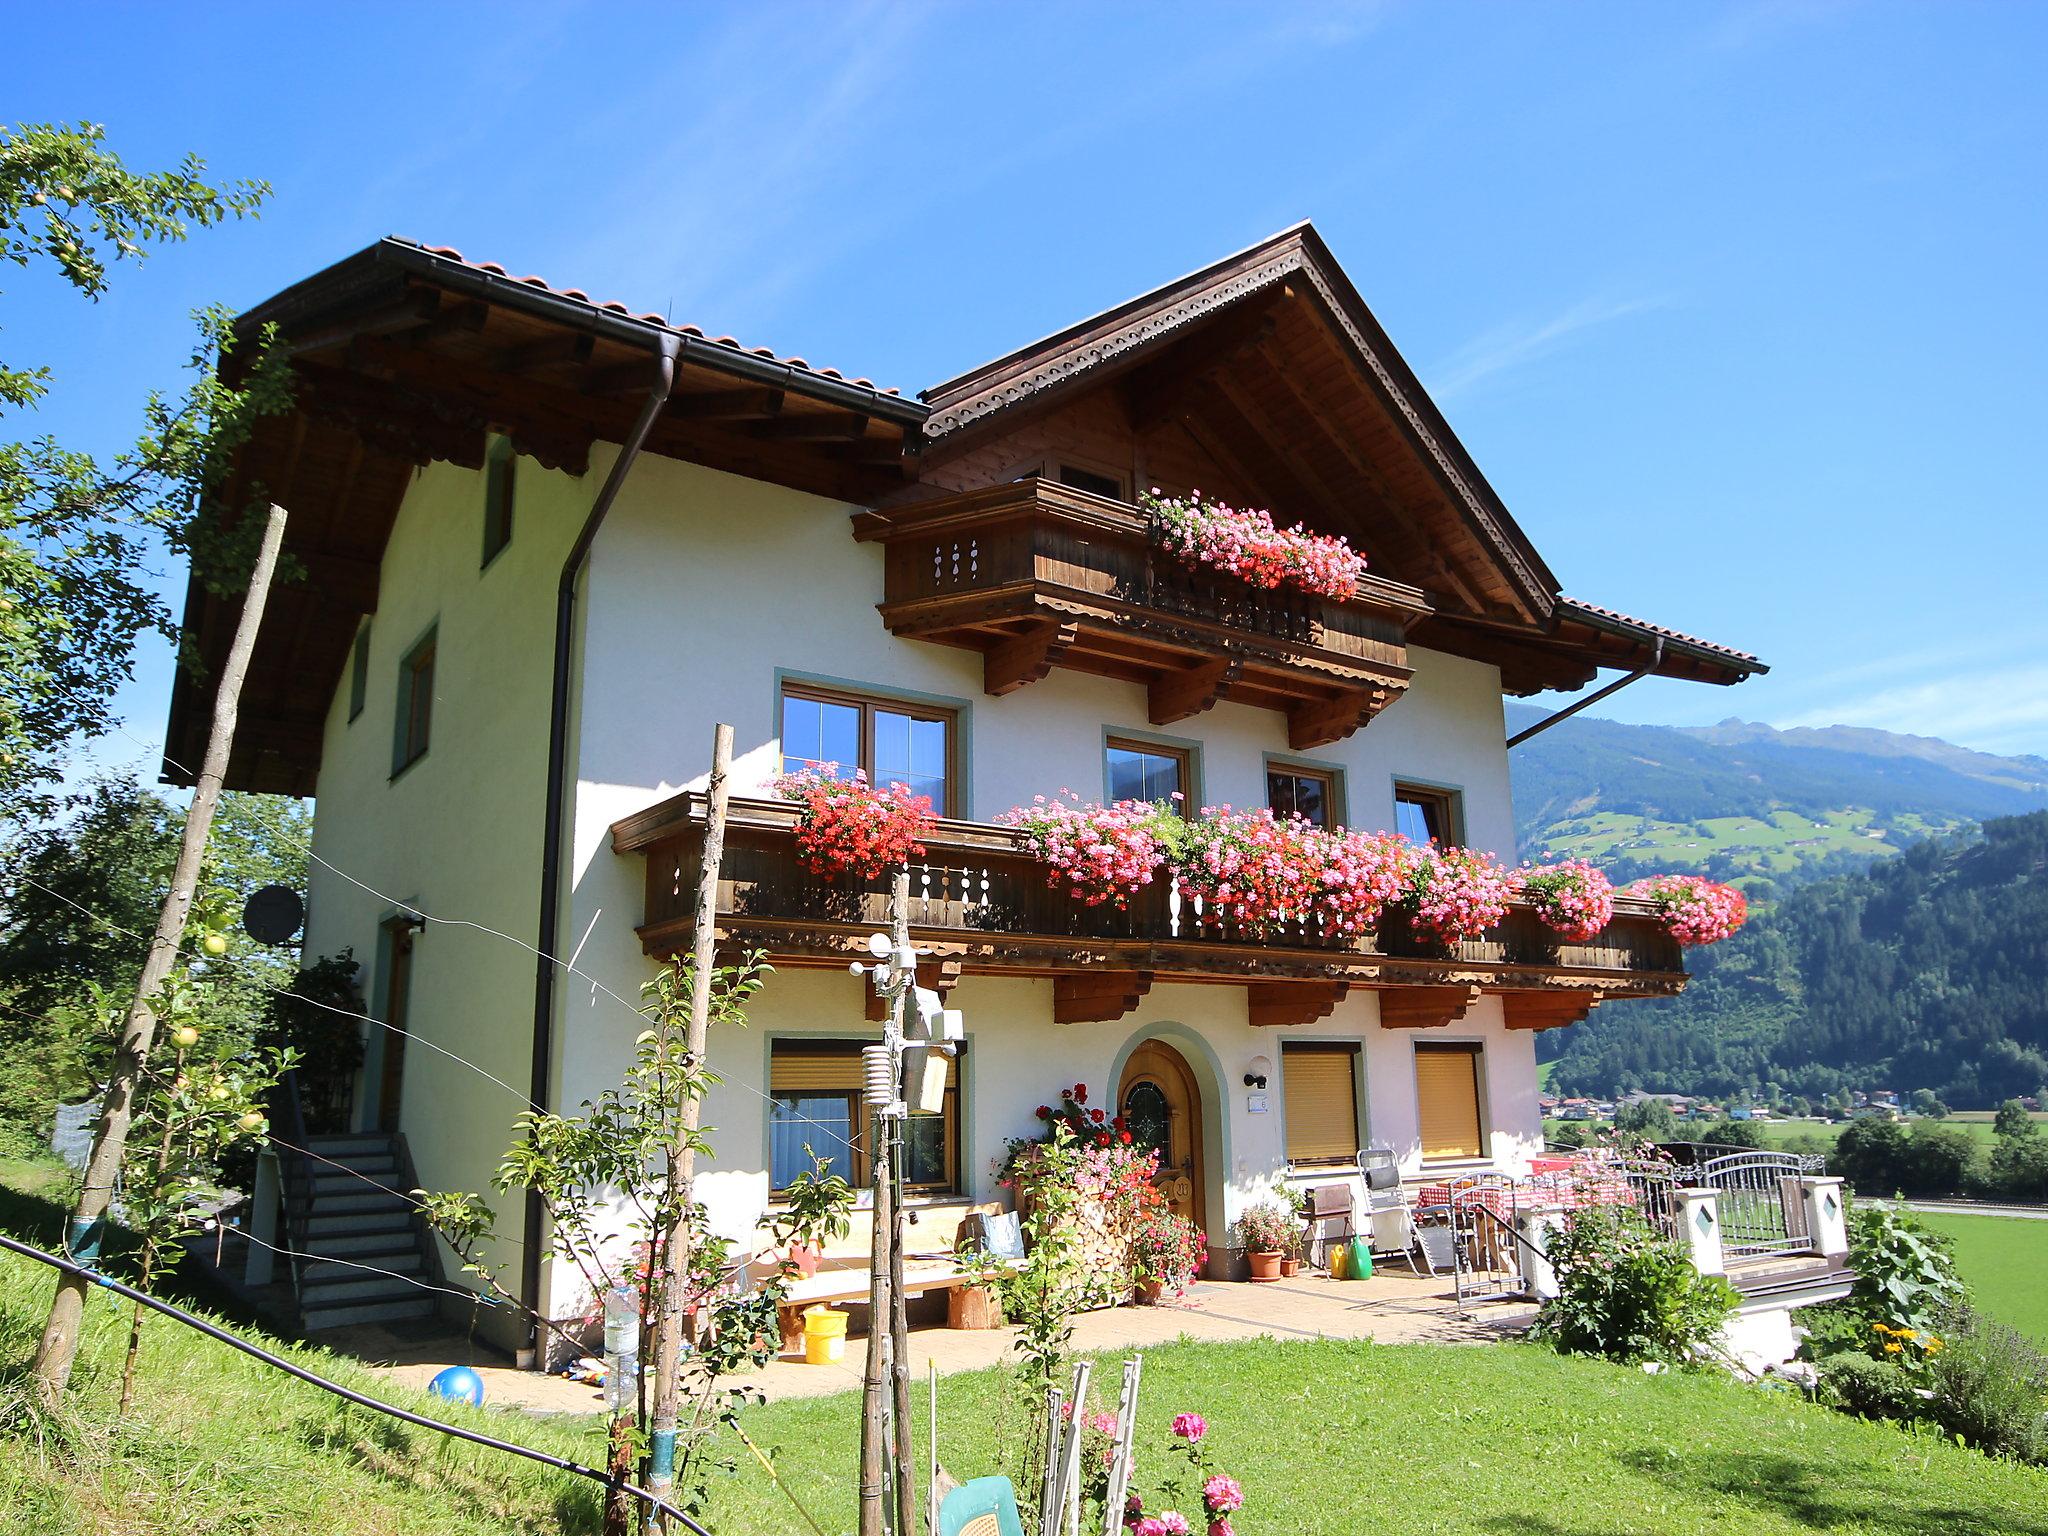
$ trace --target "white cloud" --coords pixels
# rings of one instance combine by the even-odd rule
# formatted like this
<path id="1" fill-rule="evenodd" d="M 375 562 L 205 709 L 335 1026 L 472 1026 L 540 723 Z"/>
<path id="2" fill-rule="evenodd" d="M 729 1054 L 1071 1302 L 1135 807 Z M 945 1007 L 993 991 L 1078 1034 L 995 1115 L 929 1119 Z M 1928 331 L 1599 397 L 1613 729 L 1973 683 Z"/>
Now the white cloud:
<path id="1" fill-rule="evenodd" d="M 1481 381 L 1556 352 L 1578 333 L 1636 315 L 1668 307 L 1673 301 L 1667 297 L 1646 296 L 1623 299 L 1592 298 L 1579 301 L 1550 318 L 1538 321 L 1519 320 L 1498 326 L 1474 338 L 1431 372 L 1427 381 L 1430 394 L 1441 402 Z"/>
<path id="2" fill-rule="evenodd" d="M 1861 694 L 1849 692 L 1775 720 L 1780 726 L 1856 725 L 1936 737 L 1980 750 L 1998 753 L 2042 752 L 2048 736 L 2048 661 L 2030 659 L 2007 666 L 1963 667 Z"/>

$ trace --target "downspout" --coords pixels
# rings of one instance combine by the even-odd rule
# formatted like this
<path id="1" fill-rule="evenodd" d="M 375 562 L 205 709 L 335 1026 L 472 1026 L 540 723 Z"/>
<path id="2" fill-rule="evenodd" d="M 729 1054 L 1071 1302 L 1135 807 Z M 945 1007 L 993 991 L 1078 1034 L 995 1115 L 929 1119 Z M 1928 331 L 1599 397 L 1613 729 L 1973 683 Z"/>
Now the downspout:
<path id="1" fill-rule="evenodd" d="M 565 781 L 574 643 L 576 584 L 595 539 L 659 415 L 674 389 L 683 337 L 668 332 L 657 336 L 656 378 L 562 566 L 557 593 L 543 841 L 539 879 L 539 913 L 528 1109 L 543 1113 L 547 1108 L 552 1072 L 557 938 L 565 828 Z M 537 1314 L 541 1297 L 544 1213 L 539 1193 L 529 1190 L 525 1212 L 522 1264 L 522 1296 L 527 1306 Z M 539 1323 L 534 1322 L 528 1341 L 538 1345 Z"/>
<path id="2" fill-rule="evenodd" d="M 1660 663 L 1664 652 L 1664 640 L 1660 637 L 1655 640 L 1652 657 L 1647 664 L 1544 718 L 1508 739 L 1505 746 L 1509 749 L 1586 708 L 1608 697 L 1653 672 Z"/>

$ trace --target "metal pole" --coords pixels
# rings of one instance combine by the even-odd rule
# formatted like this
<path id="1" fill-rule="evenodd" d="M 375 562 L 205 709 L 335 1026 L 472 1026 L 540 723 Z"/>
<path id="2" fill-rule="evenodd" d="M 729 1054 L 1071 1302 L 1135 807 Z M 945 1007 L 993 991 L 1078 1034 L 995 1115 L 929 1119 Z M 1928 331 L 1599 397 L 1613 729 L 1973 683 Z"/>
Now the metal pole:
<path id="1" fill-rule="evenodd" d="M 883 1536 L 900 1510 L 900 1498 L 892 1498 L 903 1464 L 901 1452 L 890 1454 L 888 1427 L 894 1395 L 891 1391 L 897 1242 L 892 1145 L 893 1107 L 900 1092 L 902 993 L 914 979 L 914 964 L 906 978 L 902 961 L 908 946 L 908 869 L 899 871 L 892 882 L 892 949 L 886 965 L 890 1005 L 879 1062 L 870 1056 L 863 1083 L 871 1105 L 868 1125 L 872 1191 L 868 1351 L 863 1383 L 859 1527 L 860 1536 Z M 905 1426 L 898 1424 L 899 1445 Z M 911 1536 L 900 1528 L 896 1536 Z"/>

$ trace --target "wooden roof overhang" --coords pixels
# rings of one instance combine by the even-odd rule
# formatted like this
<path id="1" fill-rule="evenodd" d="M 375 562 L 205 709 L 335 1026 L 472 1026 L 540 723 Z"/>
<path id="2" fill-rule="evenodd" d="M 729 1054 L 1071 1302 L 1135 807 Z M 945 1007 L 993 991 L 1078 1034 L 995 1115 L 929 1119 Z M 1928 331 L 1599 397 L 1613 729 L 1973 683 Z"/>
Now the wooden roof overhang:
<path id="1" fill-rule="evenodd" d="M 1526 907 L 1517 907 L 1499 928 L 1448 953 L 1430 953 L 1394 940 L 1342 942 L 1298 923 L 1266 938 L 1199 926 L 1168 881 L 1157 881 L 1124 909 L 1082 906 L 1054 887 L 1013 830 L 989 824 L 943 819 L 925 840 L 926 855 L 910 866 L 912 939 L 946 977 L 977 974 L 1051 978 L 1056 1018 L 1065 1023 L 1119 1017 L 1158 980 L 1246 987 L 1253 1023 L 1300 1024 L 1324 1017 L 1351 987 L 1379 990 L 1385 1027 L 1435 1027 L 1453 1022 L 1483 994 L 1501 995 L 1511 1028 L 1547 1028 L 1573 1022 L 1604 998 L 1672 996 L 1686 984 L 1681 952 L 1646 902 L 1617 897 L 1615 921 L 1586 945 L 1559 944 Z M 776 965 L 839 968 L 864 951 L 868 933 L 888 924 L 888 879 L 828 883 L 807 872 L 795 856 L 795 807 L 788 801 L 738 798 L 730 801 L 718 901 L 719 938 L 733 946 L 763 949 Z M 645 906 L 638 932 L 646 954 L 666 957 L 688 947 L 706 809 L 703 793 L 686 791 L 613 824 L 613 851 L 645 858 Z"/>
<path id="2" fill-rule="evenodd" d="M 1140 444 L 1170 432 L 1191 440 L 1239 484 L 1256 489 L 1279 518 L 1344 535 L 1368 553 L 1374 572 L 1419 591 L 1430 610 L 1409 631 L 1412 642 L 1499 664 L 1507 692 L 1580 688 L 1604 665 L 1725 684 L 1766 669 L 1756 658 L 1568 599 L 1314 229 L 1306 223 L 925 392 L 927 475 L 1034 417 L 1052 414 L 1090 390 L 1113 393 Z"/>
<path id="3" fill-rule="evenodd" d="M 313 793 L 327 708 L 360 617 L 375 608 L 383 548 L 415 468 L 436 460 L 481 468 L 490 432 L 547 467 L 582 474 L 598 441 L 621 442 L 657 378 L 655 358 L 666 343 L 680 354 L 673 391 L 646 441 L 650 451 L 840 499 L 872 503 L 912 476 L 925 406 L 869 384 L 608 304 L 405 241 L 386 239 L 249 311 L 240 324 L 245 336 L 273 323 L 296 372 L 293 411 L 262 421 L 238 455 L 220 516 L 268 499 L 289 509 L 286 549 L 305 575 L 273 591 L 250 668 L 227 782 L 229 787 L 301 795 Z M 187 584 L 185 630 L 206 677 L 176 676 L 162 774 L 169 783 L 190 783 L 201 756 L 211 705 L 210 677 L 226 652 L 240 598 L 216 596 L 195 579 Z"/>
<path id="4" fill-rule="evenodd" d="M 1354 599 L 1339 602 L 1288 589 L 1262 591 L 1235 580 L 1203 576 L 1157 549 L 1150 520 L 1135 507 L 1037 477 L 913 504 L 855 514 L 855 537 L 886 546 L 883 620 L 892 633 L 973 649 L 984 656 L 984 690 L 995 696 L 1014 691 L 1059 665 L 1145 685 L 1150 723 L 1163 726 L 1202 712 L 1221 699 L 1284 712 L 1295 751 L 1329 744 L 1365 724 L 1409 685 L 1405 630 L 1429 608 L 1419 590 L 1369 575 Z"/>

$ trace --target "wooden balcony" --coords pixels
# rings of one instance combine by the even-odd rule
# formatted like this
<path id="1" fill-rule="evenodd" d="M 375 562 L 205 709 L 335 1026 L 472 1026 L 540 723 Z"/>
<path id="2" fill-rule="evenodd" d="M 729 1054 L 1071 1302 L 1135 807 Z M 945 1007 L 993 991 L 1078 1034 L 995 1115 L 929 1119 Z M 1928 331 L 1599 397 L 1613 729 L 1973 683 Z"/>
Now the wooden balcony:
<path id="1" fill-rule="evenodd" d="M 1502 995 L 1510 1027 L 1541 1029 L 1575 1022 L 1604 998 L 1674 995 L 1686 982 L 1678 946 L 1644 903 L 1618 898 L 1615 920 L 1589 944 L 1560 944 L 1529 910 L 1516 908 L 1498 928 L 1450 953 L 1432 952 L 1402 933 L 1348 941 L 1307 920 L 1260 937 L 1206 918 L 1164 875 L 1126 908 L 1084 906 L 1048 884 L 1045 870 L 1005 827 L 943 820 L 910 871 L 913 939 L 929 956 L 931 983 L 947 989 L 962 973 L 1051 977 L 1057 1022 L 1119 1018 L 1158 980 L 1244 986 L 1253 1024 L 1302 1024 L 1326 1016 L 1353 986 L 1381 990 L 1381 1022 L 1388 1028 L 1451 1024 L 1485 992 Z M 888 880 L 829 883 L 805 871 L 795 855 L 795 806 L 780 800 L 735 799 L 731 804 L 718 901 L 720 938 L 736 946 L 763 949 L 778 966 L 840 966 L 862 953 L 869 932 L 888 926 Z M 645 912 L 638 932 L 648 955 L 663 956 L 688 948 L 706 806 L 703 795 L 688 792 L 620 821 L 612 827 L 615 852 L 646 856 Z"/>
<path id="2" fill-rule="evenodd" d="M 1337 602 L 1286 588 L 1269 591 L 1192 567 L 1159 548 L 1150 519 L 1137 508 L 1044 479 L 1026 480 L 854 516 L 855 537 L 887 546 L 883 620 L 894 634 L 981 651 L 986 692 L 1006 695 L 1062 666 L 1141 683 L 1148 688 L 1150 722 L 1164 726 L 1199 713 L 1221 699 L 1284 711 L 1293 749 L 1306 750 L 1347 737 L 1400 695 L 1409 682 L 1405 632 L 1430 609 L 1420 590 L 1368 575 L 1355 599 Z"/>

